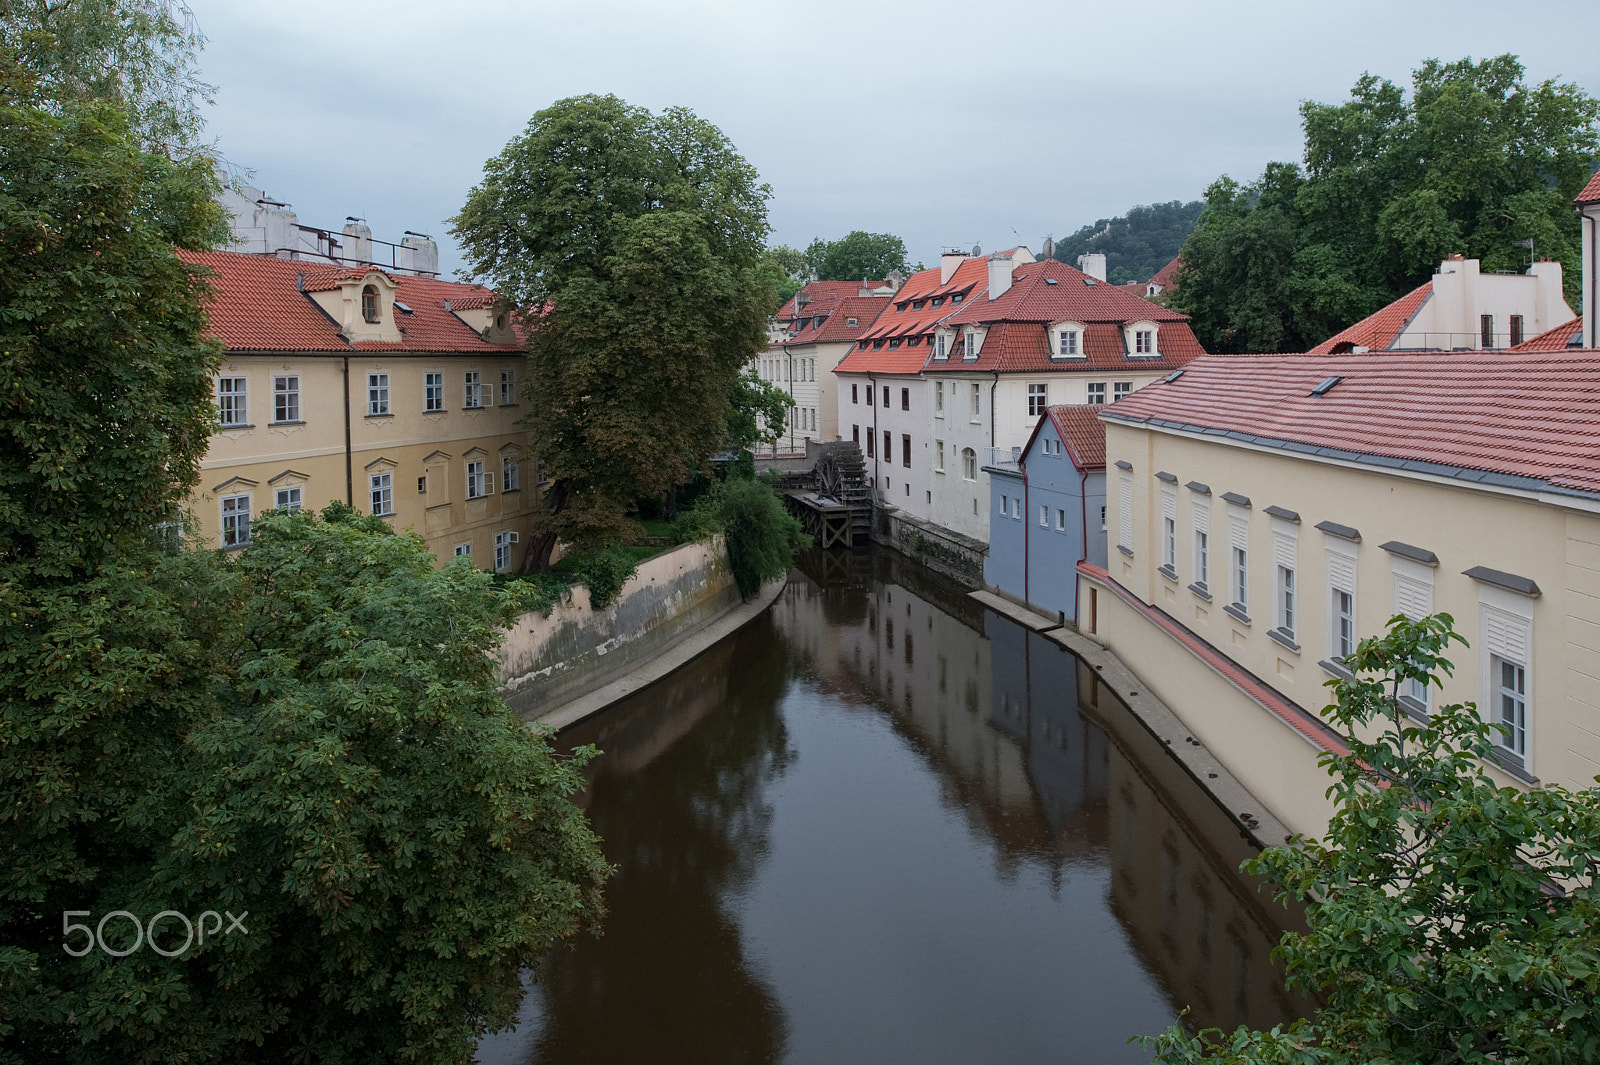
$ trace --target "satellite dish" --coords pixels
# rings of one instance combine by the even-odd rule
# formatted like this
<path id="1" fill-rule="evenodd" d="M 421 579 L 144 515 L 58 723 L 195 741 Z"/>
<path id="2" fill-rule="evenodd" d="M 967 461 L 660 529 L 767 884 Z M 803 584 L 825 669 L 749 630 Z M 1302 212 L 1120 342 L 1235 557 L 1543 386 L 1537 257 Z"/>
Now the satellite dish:
<path id="1" fill-rule="evenodd" d="M 978 257 L 981 253 L 981 244 L 975 244 L 971 252 L 971 257 Z"/>

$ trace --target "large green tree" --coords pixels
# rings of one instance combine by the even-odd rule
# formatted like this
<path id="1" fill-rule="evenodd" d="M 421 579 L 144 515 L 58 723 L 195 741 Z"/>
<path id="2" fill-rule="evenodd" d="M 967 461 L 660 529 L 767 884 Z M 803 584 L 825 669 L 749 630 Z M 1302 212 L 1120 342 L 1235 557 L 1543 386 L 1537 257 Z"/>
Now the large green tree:
<path id="1" fill-rule="evenodd" d="M 438 573 L 420 542 L 346 515 L 262 518 L 256 544 L 236 556 L 185 549 L 172 522 L 195 483 L 216 415 L 210 384 L 221 350 L 205 337 L 204 282 L 174 251 L 209 246 L 221 233 L 208 159 L 176 161 L 113 90 L 89 93 L 40 77 L 37 57 L 20 59 L 10 36 L 0 46 L 0 562 L 0 1062 L 468 1061 L 476 1034 L 509 1021 L 521 992 L 520 973 L 552 939 L 597 916 L 605 863 L 568 795 L 578 777 L 499 702 L 489 655 L 517 603 L 462 566 Z M 183 947 L 183 925 L 218 910 L 208 941 Z M 132 928 L 173 910 L 142 944 Z M 250 914 L 231 936 L 219 913 Z M 92 57 L 63 57 L 58 65 L 93 67 Z"/>
<path id="2" fill-rule="evenodd" d="M 785 245 L 776 245 L 766 249 L 763 258 L 763 266 L 773 282 L 780 306 L 794 296 L 805 284 L 808 268 L 805 254 Z"/>
<path id="3" fill-rule="evenodd" d="M 1355 679 L 1332 682 L 1337 700 L 1328 711 L 1345 736 L 1349 754 L 1323 756 L 1338 807 L 1321 842 L 1298 837 L 1245 863 L 1246 871 L 1267 876 L 1285 896 L 1306 901 L 1308 932 L 1286 934 L 1279 948 L 1291 983 L 1324 996 L 1327 1004 L 1311 1018 L 1268 1032 L 1207 1030 L 1193 1037 L 1175 1027 L 1155 1041 L 1159 1061 L 1243 1065 L 1346 1065 L 1478 1062 L 1579 1065 L 1600 1057 L 1600 787 L 1574 792 L 1549 783 L 1526 791 L 1496 784 L 1484 768 L 1495 760 L 1502 734 L 1473 703 L 1442 705 L 1424 722 L 1410 717 L 1398 697 L 1413 682 L 1437 684 L 1452 668 L 1445 656 L 1451 643 L 1464 643 L 1446 614 L 1414 621 L 1396 616 L 1385 635 L 1362 640 L 1347 663 Z"/>
<path id="4" fill-rule="evenodd" d="M 899 237 L 886 233 L 871 233 L 857 230 L 833 241 L 815 238 L 805 251 L 806 264 L 819 280 L 846 281 L 883 280 L 893 270 L 905 275 L 910 273 L 904 242 Z"/>
<path id="5" fill-rule="evenodd" d="M 730 389 L 745 363 L 765 346 L 766 320 L 777 304 L 772 278 L 763 267 L 768 189 L 718 129 L 681 107 L 654 114 L 609 95 L 565 99 L 534 115 L 525 131 L 489 162 L 452 226 L 475 273 L 526 313 L 531 442 L 553 478 L 543 534 L 527 553 L 530 567 L 546 566 L 555 539 L 596 544 L 629 529 L 628 511 L 638 498 L 657 497 L 688 480 L 724 442 Z"/>
<path id="6" fill-rule="evenodd" d="M 1575 299 L 1580 279 L 1577 217 L 1570 202 L 1592 173 L 1600 153 L 1600 103 L 1569 82 L 1526 83 L 1522 65 L 1512 55 L 1478 61 L 1426 62 L 1413 73 L 1411 92 L 1369 73 L 1357 81 L 1346 103 L 1303 103 L 1304 166 L 1274 163 L 1249 186 L 1224 177 L 1207 189 L 1205 209 L 1183 252 L 1181 283 L 1171 305 L 1191 315 L 1202 344 L 1217 351 L 1302 351 L 1426 281 L 1440 259 L 1454 252 L 1482 260 L 1484 270 L 1523 270 L 1530 254 L 1557 259 L 1565 265 L 1569 299 Z"/>

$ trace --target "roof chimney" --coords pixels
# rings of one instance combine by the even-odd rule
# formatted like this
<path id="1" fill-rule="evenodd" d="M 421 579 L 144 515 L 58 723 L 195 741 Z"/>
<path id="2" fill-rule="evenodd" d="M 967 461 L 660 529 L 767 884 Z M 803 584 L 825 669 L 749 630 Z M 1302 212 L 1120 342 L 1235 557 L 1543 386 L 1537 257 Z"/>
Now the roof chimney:
<path id="1" fill-rule="evenodd" d="M 988 257 L 988 298 L 992 301 L 1007 292 L 1012 285 L 1013 262 L 1009 254 L 998 252 Z"/>
<path id="2" fill-rule="evenodd" d="M 941 285 L 948 283 L 961 264 L 968 257 L 965 252 L 958 250 L 947 250 L 942 253 L 940 261 Z"/>
<path id="3" fill-rule="evenodd" d="M 1079 270 L 1100 282 L 1105 282 L 1107 278 L 1107 262 L 1105 253 L 1096 252 L 1079 255 L 1077 261 Z"/>

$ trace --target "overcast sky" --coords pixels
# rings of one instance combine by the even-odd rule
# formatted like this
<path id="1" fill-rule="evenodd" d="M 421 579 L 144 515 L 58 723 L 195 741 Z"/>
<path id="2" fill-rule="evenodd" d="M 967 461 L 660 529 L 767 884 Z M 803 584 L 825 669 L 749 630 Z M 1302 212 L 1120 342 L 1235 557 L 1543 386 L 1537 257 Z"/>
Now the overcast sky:
<path id="1" fill-rule="evenodd" d="M 208 44 L 201 66 L 218 88 L 209 129 L 228 161 L 254 170 L 253 183 L 294 206 L 302 224 L 338 229 L 348 214 L 369 218 L 375 237 L 396 241 L 407 228 L 438 238 L 447 275 L 462 264 L 446 224 L 493 155 L 540 109 L 565 96 L 608 92 L 653 110 L 682 104 L 719 126 L 771 186 L 771 242 L 803 247 L 815 236 L 836 237 L 857 228 L 904 237 L 912 261 L 934 262 L 942 245 L 1032 246 L 1139 203 L 1194 199 L 1221 172 L 1252 179 L 1268 160 L 1300 158 L 1299 101 L 1341 101 L 1364 70 L 1404 82 L 1420 60 L 1516 53 L 1533 80 L 1564 79 L 1600 96 L 1600 4 L 1530 2 L 1125 4 L 1003 0 L 993 3 L 788 3 L 489 0 L 462 3 L 190 0 Z"/>

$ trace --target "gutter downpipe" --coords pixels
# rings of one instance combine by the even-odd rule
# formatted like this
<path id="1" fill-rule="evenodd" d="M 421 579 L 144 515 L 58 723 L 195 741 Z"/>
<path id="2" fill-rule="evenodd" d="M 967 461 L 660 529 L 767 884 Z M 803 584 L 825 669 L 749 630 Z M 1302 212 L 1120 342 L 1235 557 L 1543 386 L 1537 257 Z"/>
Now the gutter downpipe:
<path id="1" fill-rule="evenodd" d="M 873 454 L 873 497 L 878 495 L 879 463 L 882 457 L 878 453 L 877 443 L 878 427 L 878 408 L 877 387 L 875 378 L 871 373 L 867 374 L 869 385 L 869 398 L 874 414 L 871 428 L 872 436 L 869 440 L 869 446 Z"/>
<path id="2" fill-rule="evenodd" d="M 353 470 L 350 401 L 349 355 L 344 354 L 342 371 L 344 400 L 344 454 L 346 471 L 347 505 L 353 507 Z"/>
<path id="3" fill-rule="evenodd" d="M 1023 511 L 1024 533 L 1024 603 L 1031 603 L 1030 580 L 1031 514 L 1031 505 L 1029 483 L 1024 461 L 1019 456 L 1019 468 L 1022 474 L 1024 489 Z M 990 506 L 992 511 L 992 498 Z"/>

